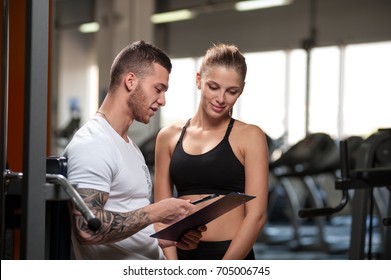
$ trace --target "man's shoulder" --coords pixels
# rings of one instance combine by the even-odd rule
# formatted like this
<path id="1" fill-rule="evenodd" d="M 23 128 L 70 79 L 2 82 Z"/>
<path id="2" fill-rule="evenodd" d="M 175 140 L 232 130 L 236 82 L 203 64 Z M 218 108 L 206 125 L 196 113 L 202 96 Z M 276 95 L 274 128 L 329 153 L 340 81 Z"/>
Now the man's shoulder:
<path id="1" fill-rule="evenodd" d="M 98 122 L 97 120 L 90 120 L 82 126 L 74 135 L 67 147 L 66 150 L 73 149 L 89 149 L 97 147 L 97 146 L 102 148 L 106 146 L 111 146 L 110 144 L 111 140 L 109 136 L 102 126 Z"/>

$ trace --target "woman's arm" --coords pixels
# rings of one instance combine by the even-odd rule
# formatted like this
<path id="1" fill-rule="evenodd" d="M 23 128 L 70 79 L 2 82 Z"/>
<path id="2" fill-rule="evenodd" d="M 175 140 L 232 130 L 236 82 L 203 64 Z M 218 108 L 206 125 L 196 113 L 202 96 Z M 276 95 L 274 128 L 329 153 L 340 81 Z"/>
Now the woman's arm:
<path id="1" fill-rule="evenodd" d="M 169 166 L 170 164 L 172 151 L 171 150 L 170 145 L 172 145 L 173 133 L 173 128 L 168 127 L 161 130 L 158 135 L 156 140 L 155 153 L 155 163 L 154 186 L 154 197 L 155 201 L 159 201 L 173 196 L 173 185 L 169 173 Z M 177 259 L 176 247 L 168 247 L 163 249 L 166 259 Z M 163 229 L 166 225 L 159 224 L 155 224 L 156 231 Z"/>
<path id="2" fill-rule="evenodd" d="M 245 193 L 249 195 L 256 196 L 256 198 L 246 203 L 245 208 L 245 217 L 243 221 L 223 259 L 241 259 L 245 258 L 252 248 L 258 236 L 266 221 L 267 200 L 268 192 L 268 154 L 265 136 L 261 129 L 256 126 L 250 125 L 246 125 L 245 131 L 239 134 L 242 136 L 246 134 L 246 137 L 237 138 L 243 156 L 245 171 Z"/>

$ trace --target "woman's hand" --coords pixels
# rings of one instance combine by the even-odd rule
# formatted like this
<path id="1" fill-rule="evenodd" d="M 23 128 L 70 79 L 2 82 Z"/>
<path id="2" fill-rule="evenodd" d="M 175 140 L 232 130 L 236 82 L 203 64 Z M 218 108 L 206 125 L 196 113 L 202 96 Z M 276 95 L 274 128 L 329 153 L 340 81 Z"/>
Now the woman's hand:
<path id="1" fill-rule="evenodd" d="M 165 248 L 173 246 L 175 246 L 183 250 L 191 250 L 197 248 L 199 242 L 202 237 L 202 232 L 206 232 L 207 228 L 206 226 L 199 226 L 198 228 L 189 230 L 181 237 L 181 241 L 178 242 L 159 239 L 158 241 L 160 247 Z"/>

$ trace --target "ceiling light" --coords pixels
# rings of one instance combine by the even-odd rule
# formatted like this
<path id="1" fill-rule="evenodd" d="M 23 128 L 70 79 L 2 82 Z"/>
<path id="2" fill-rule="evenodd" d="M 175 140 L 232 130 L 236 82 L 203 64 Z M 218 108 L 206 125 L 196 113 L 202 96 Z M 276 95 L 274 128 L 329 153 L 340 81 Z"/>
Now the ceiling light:
<path id="1" fill-rule="evenodd" d="M 293 1 L 291 0 L 253 0 L 249 1 L 241 1 L 236 3 L 234 8 L 238 11 L 245 11 L 258 9 L 274 7 L 275 6 L 280 6 L 289 4 Z"/>
<path id="2" fill-rule="evenodd" d="M 99 29 L 99 23 L 95 22 L 91 22 L 89 23 L 85 23 L 80 25 L 79 27 L 79 31 L 82 33 L 93 33 L 98 31 Z"/>
<path id="3" fill-rule="evenodd" d="M 161 13 L 152 15 L 151 18 L 151 22 L 155 24 L 158 24 L 172 22 L 178 21 L 187 20 L 191 19 L 195 17 L 195 13 L 193 11 L 186 9 L 182 9 L 184 10 L 179 10 L 168 12 Z"/>

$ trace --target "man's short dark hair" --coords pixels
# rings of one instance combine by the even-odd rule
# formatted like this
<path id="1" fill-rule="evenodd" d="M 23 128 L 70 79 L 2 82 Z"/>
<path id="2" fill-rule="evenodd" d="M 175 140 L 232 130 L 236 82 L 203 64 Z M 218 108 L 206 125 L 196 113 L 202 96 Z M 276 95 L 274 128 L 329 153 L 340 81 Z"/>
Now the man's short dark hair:
<path id="1" fill-rule="evenodd" d="M 167 54 L 157 47 L 153 45 L 142 40 L 130 44 L 120 51 L 120 52 L 116 57 L 113 62 L 110 73 L 110 83 L 109 87 L 111 91 L 112 90 L 119 86 L 121 80 L 121 76 L 125 73 L 133 72 L 138 77 L 142 78 L 153 71 L 152 63 L 157 63 L 166 69 L 170 74 L 172 67 L 171 61 Z"/>

